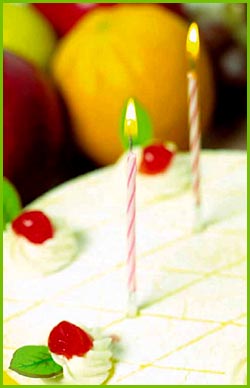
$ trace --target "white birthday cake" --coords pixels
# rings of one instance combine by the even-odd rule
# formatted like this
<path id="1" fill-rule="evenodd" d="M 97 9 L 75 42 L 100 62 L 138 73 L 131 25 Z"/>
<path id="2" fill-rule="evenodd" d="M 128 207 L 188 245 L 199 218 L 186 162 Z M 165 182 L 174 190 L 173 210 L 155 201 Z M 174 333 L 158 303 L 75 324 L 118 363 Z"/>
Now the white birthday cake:
<path id="1" fill-rule="evenodd" d="M 194 204 L 191 183 L 189 153 L 177 153 L 164 171 L 157 174 L 146 174 L 138 171 L 136 198 L 136 243 L 137 261 L 136 266 L 138 315 L 133 318 L 127 317 L 126 206 L 126 156 L 122 157 L 116 164 L 79 177 L 58 187 L 35 201 L 4 232 L 4 373 L 20 385 L 88 385 L 92 384 L 125 385 L 157 384 L 172 385 L 215 385 L 246 384 L 246 153 L 239 151 L 219 151 L 203 150 L 201 157 L 201 217 L 203 228 L 198 232 L 194 232 Z M 32 221 L 26 216 L 43 219 L 43 226 L 30 236 L 26 233 Z M 137 148 L 138 165 L 143 152 Z"/>

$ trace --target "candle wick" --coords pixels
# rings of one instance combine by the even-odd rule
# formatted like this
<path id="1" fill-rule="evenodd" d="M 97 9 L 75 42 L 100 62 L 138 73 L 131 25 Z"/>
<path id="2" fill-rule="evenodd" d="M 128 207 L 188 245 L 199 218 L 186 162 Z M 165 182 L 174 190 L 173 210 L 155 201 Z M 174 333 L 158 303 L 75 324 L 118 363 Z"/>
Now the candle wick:
<path id="1" fill-rule="evenodd" d="M 129 136 L 129 150 L 132 151 L 133 149 L 133 141 L 132 136 Z"/>

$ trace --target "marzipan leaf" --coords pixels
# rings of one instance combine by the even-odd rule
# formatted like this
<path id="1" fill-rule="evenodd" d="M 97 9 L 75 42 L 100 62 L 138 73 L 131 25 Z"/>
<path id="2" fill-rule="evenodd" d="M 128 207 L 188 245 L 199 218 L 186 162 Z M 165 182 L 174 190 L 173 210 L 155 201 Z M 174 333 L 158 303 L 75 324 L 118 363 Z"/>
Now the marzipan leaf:
<path id="1" fill-rule="evenodd" d="M 4 177 L 3 180 L 3 227 L 5 228 L 6 224 L 10 222 L 18 216 L 18 215 L 21 211 L 22 206 L 21 205 L 21 201 L 18 193 L 13 185 Z"/>
<path id="2" fill-rule="evenodd" d="M 57 376 L 63 373 L 62 367 L 55 362 L 52 357 L 47 346 L 36 346 L 31 345 L 29 346 L 24 346 L 16 350 L 11 361 L 10 365 L 10 369 L 16 372 L 21 375 L 34 378 L 49 378 Z"/>

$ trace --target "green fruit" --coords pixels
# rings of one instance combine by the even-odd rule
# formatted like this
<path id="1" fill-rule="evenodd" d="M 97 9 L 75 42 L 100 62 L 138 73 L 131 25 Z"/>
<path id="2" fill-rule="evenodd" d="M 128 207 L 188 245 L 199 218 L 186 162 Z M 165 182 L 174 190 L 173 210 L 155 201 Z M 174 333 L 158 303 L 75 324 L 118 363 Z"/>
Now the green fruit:
<path id="1" fill-rule="evenodd" d="M 3 3 L 3 47 L 19 55 L 43 68 L 47 66 L 50 57 L 54 49 L 56 42 L 56 37 L 52 28 L 45 18 L 29 5 L 27 4 L 17 4 Z"/>
<path id="2" fill-rule="evenodd" d="M 22 207 L 20 198 L 16 190 L 12 184 L 5 178 L 3 180 L 3 226 L 5 230 L 5 228 L 7 223 L 11 222 L 11 221 L 17 217 L 17 216 L 21 211 Z"/>

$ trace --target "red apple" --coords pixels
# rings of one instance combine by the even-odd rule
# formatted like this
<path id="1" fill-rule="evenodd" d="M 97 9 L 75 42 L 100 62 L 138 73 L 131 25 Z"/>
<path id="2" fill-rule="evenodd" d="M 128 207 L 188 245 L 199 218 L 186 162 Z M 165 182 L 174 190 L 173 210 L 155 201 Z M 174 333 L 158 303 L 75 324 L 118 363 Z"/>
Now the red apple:
<path id="1" fill-rule="evenodd" d="M 169 10 L 179 15 L 180 16 L 184 17 L 186 19 L 188 18 L 182 3 L 160 3 L 158 4 Z"/>
<path id="2" fill-rule="evenodd" d="M 3 141 L 4 157 L 4 175 L 14 183 L 24 200 L 30 200 L 32 195 L 32 190 L 34 195 L 39 194 L 37 190 L 42 188 L 46 182 L 47 178 L 42 178 L 42 171 L 47 171 L 45 175 L 49 176 L 50 172 L 55 164 L 63 144 L 64 130 L 60 104 L 58 97 L 52 85 L 46 76 L 40 70 L 24 60 L 9 52 L 5 51 L 3 65 L 3 82 L 4 114 L 3 133 L 4 137 Z"/>
<path id="3" fill-rule="evenodd" d="M 110 3 L 103 4 L 93 3 L 64 3 L 66 4 L 58 3 L 33 3 L 33 6 L 47 18 L 52 24 L 59 37 L 65 35 L 75 24 L 79 19 L 91 11 L 101 6 L 111 6 L 116 4 Z"/>

